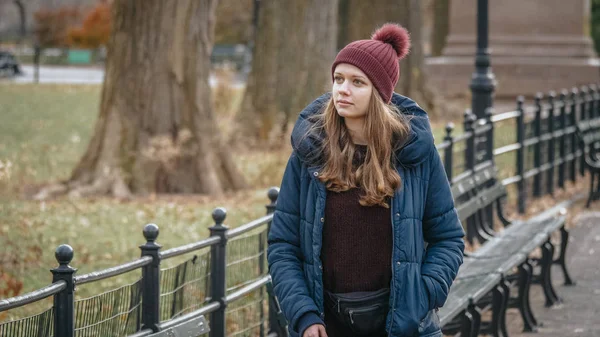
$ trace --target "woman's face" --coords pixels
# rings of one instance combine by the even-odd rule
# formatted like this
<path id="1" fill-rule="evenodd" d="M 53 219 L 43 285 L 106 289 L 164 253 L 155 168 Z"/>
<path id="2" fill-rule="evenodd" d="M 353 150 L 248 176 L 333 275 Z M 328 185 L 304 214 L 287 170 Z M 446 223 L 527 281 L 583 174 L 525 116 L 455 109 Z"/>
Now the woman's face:
<path id="1" fill-rule="evenodd" d="M 373 85 L 364 72 L 357 67 L 346 63 L 339 63 L 334 70 L 334 79 L 332 91 L 332 95 L 336 109 L 339 115 L 347 119 L 363 119 L 366 114 L 373 88 Z"/>

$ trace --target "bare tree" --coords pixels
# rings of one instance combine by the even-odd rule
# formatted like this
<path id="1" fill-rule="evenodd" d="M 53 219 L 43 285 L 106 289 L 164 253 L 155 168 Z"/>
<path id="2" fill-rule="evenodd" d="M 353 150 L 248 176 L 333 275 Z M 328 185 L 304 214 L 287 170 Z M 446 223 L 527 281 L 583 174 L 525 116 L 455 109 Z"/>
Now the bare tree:
<path id="1" fill-rule="evenodd" d="M 432 47 L 432 56 L 441 56 L 445 43 L 446 38 L 449 32 L 449 20 L 450 0 L 436 0 L 433 4 L 433 11 L 434 15 L 433 22 Z"/>
<path id="2" fill-rule="evenodd" d="M 75 195 L 107 194 L 124 198 L 133 193 L 200 193 L 215 194 L 244 187 L 245 183 L 235 166 L 230 154 L 219 137 L 212 110 L 209 82 L 210 57 L 213 42 L 216 0 L 115 0 L 112 7 L 113 28 L 108 46 L 105 80 L 103 86 L 100 110 L 94 133 L 86 151 L 67 182 L 58 188 L 38 194 L 39 199 L 53 192 L 68 192 Z"/>
<path id="3" fill-rule="evenodd" d="M 295 118 L 302 108 L 313 99 L 327 90 L 331 81 L 328 67 L 335 57 L 336 47 L 337 11 L 338 7 L 337 0 L 326 1 L 314 0 L 291 0 L 287 1 L 271 0 L 261 0 L 258 18 L 258 29 L 253 53 L 252 68 L 250 73 L 242 106 L 236 119 L 236 128 L 232 138 L 234 142 L 247 144 L 253 141 L 264 142 L 282 135 L 286 130 L 288 123 Z"/>

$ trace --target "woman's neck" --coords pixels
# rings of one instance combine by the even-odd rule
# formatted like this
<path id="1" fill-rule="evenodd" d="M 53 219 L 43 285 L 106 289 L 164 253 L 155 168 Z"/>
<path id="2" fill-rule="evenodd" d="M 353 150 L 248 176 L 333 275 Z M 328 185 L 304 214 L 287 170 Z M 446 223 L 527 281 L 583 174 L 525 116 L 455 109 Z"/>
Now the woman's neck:
<path id="1" fill-rule="evenodd" d="M 345 124 L 349 131 L 352 140 L 354 144 L 361 145 L 367 145 L 368 143 L 364 130 L 364 118 L 344 118 Z"/>

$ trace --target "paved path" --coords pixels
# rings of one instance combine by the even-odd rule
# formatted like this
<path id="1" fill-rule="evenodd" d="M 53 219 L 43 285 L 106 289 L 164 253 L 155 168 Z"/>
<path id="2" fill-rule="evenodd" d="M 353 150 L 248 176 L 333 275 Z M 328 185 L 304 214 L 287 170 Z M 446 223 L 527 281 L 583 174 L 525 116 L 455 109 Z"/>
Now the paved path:
<path id="1" fill-rule="evenodd" d="M 79 67 L 57 66 L 41 66 L 39 72 L 39 83 L 66 84 L 102 84 L 104 77 L 104 69 L 101 67 Z M 24 74 L 23 75 L 9 78 L 0 78 L 0 83 L 14 83 L 18 84 L 33 83 L 34 79 L 34 67 L 31 65 L 22 65 L 21 68 Z M 235 87 L 243 86 L 245 82 L 240 78 L 236 78 L 234 84 Z M 211 74 L 209 81 L 210 85 L 213 86 L 217 83 L 215 77 Z"/>
<path id="2" fill-rule="evenodd" d="M 532 337 L 536 336 L 551 337 L 591 337 L 600 336 L 600 212 L 585 212 L 575 219 L 575 225 L 571 230 L 570 244 L 567 252 L 571 276 L 577 283 L 575 287 L 562 285 L 562 274 L 556 266 L 552 271 L 557 293 L 564 299 L 563 304 L 550 308 L 544 308 L 544 298 L 540 286 L 532 286 L 530 301 L 536 318 L 543 323 L 537 334 L 522 333 L 522 322 L 516 309 L 509 309 L 509 332 L 511 337 Z"/>

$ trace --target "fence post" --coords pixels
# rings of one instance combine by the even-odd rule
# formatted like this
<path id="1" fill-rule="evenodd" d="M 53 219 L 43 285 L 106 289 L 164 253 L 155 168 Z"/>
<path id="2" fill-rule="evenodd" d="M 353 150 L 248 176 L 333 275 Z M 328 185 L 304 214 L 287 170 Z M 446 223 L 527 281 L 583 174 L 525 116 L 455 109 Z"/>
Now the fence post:
<path id="1" fill-rule="evenodd" d="M 268 197 L 270 201 L 270 204 L 266 205 L 267 215 L 271 214 L 275 212 L 276 205 L 279 193 L 279 188 L 277 187 L 271 187 L 268 192 Z M 270 232 L 271 226 L 272 221 L 269 221 L 268 226 L 268 232 Z"/>
<path id="2" fill-rule="evenodd" d="M 558 175 L 558 186 L 563 189 L 565 185 L 566 151 L 566 134 L 564 133 L 567 125 L 567 121 L 566 108 L 567 103 L 566 98 L 569 92 L 565 89 L 563 89 L 560 94 L 559 99 L 561 104 L 560 111 L 560 120 L 559 129 L 563 132 L 560 138 L 559 149 L 559 154 L 561 162 L 559 166 Z"/>
<path id="3" fill-rule="evenodd" d="M 51 270 L 53 277 L 52 282 L 65 281 L 67 287 L 54 296 L 54 336 L 67 337 L 73 337 L 75 330 L 74 320 L 75 316 L 74 311 L 74 295 L 75 289 L 74 278 L 74 274 L 77 270 L 69 265 L 73 259 L 74 253 L 72 247 L 63 243 L 55 250 L 55 257 L 60 266 Z"/>
<path id="4" fill-rule="evenodd" d="M 534 145 L 534 168 L 538 170 L 534 176 L 533 189 L 533 196 L 538 197 L 542 195 L 541 188 L 542 172 L 540 171 L 541 161 L 541 138 L 540 140 L 541 132 L 541 115 L 542 111 L 541 102 L 543 95 L 542 93 L 537 93 L 535 97 L 535 109 L 534 132 L 534 137 L 536 138 L 536 142 Z"/>
<path id="5" fill-rule="evenodd" d="M 211 236 L 217 236 L 221 238 L 220 243 L 211 245 L 211 300 L 220 302 L 219 309 L 211 313 L 210 320 L 211 329 L 210 330 L 210 337 L 225 337 L 226 331 L 226 318 L 225 314 L 226 306 L 226 269 L 227 265 L 226 256 L 227 239 L 226 234 L 228 227 L 223 224 L 226 217 L 226 209 L 220 207 L 213 210 L 212 215 L 215 225 L 209 228 Z"/>
<path id="6" fill-rule="evenodd" d="M 578 142 L 577 137 L 574 130 L 571 135 L 571 154 L 573 156 L 569 167 L 570 169 L 569 171 L 570 179 L 574 184 L 576 181 L 576 154 L 578 151 Z M 576 113 L 577 109 L 577 105 L 578 89 L 574 87 L 571 91 L 570 97 L 571 101 L 570 114 L 570 126 L 576 127 L 577 121 L 577 117 Z"/>
<path id="7" fill-rule="evenodd" d="M 280 320 L 279 313 L 280 309 L 276 298 L 271 288 L 271 291 L 268 291 L 269 303 L 269 322 L 268 335 L 276 334 L 277 336 L 282 337 L 287 336 L 287 330 Z M 270 201 L 270 204 L 266 205 L 267 215 L 272 214 L 275 212 L 279 191 L 279 187 L 271 187 L 268 192 L 268 197 Z M 268 231 L 270 232 L 272 222 L 270 221 L 268 224 Z"/>
<path id="8" fill-rule="evenodd" d="M 550 91 L 548 98 L 549 107 L 548 116 L 548 133 L 550 136 L 548 143 L 548 163 L 550 166 L 547 172 L 546 179 L 546 188 L 547 194 L 552 195 L 554 194 L 554 175 L 555 153 L 554 125 L 555 107 L 555 100 L 556 94 L 554 91 Z"/>
<path id="9" fill-rule="evenodd" d="M 587 86 L 582 86 L 580 90 L 580 96 L 581 100 L 580 105 L 580 116 L 579 120 L 584 121 L 588 119 L 588 90 Z M 579 172 L 582 177 L 585 173 L 585 153 L 582 152 L 582 154 L 580 158 L 580 163 Z"/>
<path id="10" fill-rule="evenodd" d="M 274 213 L 277 198 L 278 194 L 278 189 L 275 187 L 271 187 L 268 192 L 267 195 L 271 202 L 266 206 L 267 211 L 267 215 Z M 260 247 L 259 251 L 263 252 L 263 256 L 260 260 L 259 265 L 260 276 L 265 273 L 265 267 L 266 253 L 264 243 L 261 237 L 260 243 Z M 272 319 L 273 314 L 271 312 L 273 308 L 269 308 L 269 317 L 268 334 L 271 334 L 272 328 L 271 329 L 272 324 L 277 322 L 276 320 L 277 316 L 274 316 L 275 320 Z M 264 308 L 262 305 L 259 309 L 260 313 L 261 323 L 264 319 Z M 264 324 L 260 324 L 260 337 L 265 336 Z M 267 236 L 270 231 L 271 225 L 271 221 L 269 221 L 267 225 Z M 264 294 L 264 289 L 260 288 L 260 293 L 261 299 Z M 271 297 L 270 294 L 267 294 L 267 298 L 269 305 Z"/>
<path id="11" fill-rule="evenodd" d="M 495 144 L 494 139 L 494 125 L 492 119 L 494 112 L 494 107 L 488 107 L 485 111 L 485 116 L 486 124 L 489 124 L 489 129 L 486 136 L 486 156 L 485 160 L 494 161 L 494 148 Z"/>
<path id="12" fill-rule="evenodd" d="M 160 322 L 160 284 L 159 280 L 160 266 L 160 258 L 159 251 L 161 246 L 155 242 L 159 234 L 159 227 L 155 224 L 151 223 L 144 226 L 143 231 L 143 235 L 146 240 L 146 244 L 139 246 L 142 257 L 148 256 L 153 259 L 151 263 L 142 268 L 142 329 L 152 329 L 154 333 L 159 331 L 158 325 Z"/>
<path id="13" fill-rule="evenodd" d="M 465 171 L 469 170 L 474 171 L 476 153 L 475 152 L 475 129 L 474 125 L 476 121 L 476 116 L 468 109 L 464 115 L 464 132 L 467 133 L 471 132 L 471 136 L 465 140 L 466 145 L 465 154 Z"/>
<path id="14" fill-rule="evenodd" d="M 590 119 L 594 119 L 599 116 L 598 115 L 598 89 L 596 85 L 597 84 L 592 84 L 589 86 L 590 92 L 590 104 L 589 117 Z"/>
<path id="15" fill-rule="evenodd" d="M 475 158 L 475 134 L 474 125 L 476 121 L 476 117 L 470 110 L 466 110 L 464 116 L 464 132 L 472 135 L 465 140 L 466 144 L 465 155 L 465 172 L 470 171 L 474 174 Z M 467 219 L 466 228 L 466 234 L 467 240 L 470 244 L 474 244 L 474 238 L 477 238 L 478 233 L 477 233 L 473 217 Z"/>
<path id="16" fill-rule="evenodd" d="M 449 145 L 445 148 L 444 153 L 444 166 L 448 181 L 452 184 L 453 172 L 453 150 L 454 140 L 452 134 L 454 128 L 454 124 L 450 122 L 446 126 L 445 130 L 447 135 L 444 137 L 444 141 L 448 142 Z"/>
<path id="17" fill-rule="evenodd" d="M 525 176 L 525 155 L 526 151 L 525 146 L 525 119 L 523 106 L 524 100 L 524 96 L 519 96 L 517 99 L 517 109 L 518 113 L 517 120 L 517 128 L 516 133 L 517 137 L 517 141 L 520 146 L 517 152 L 516 158 L 517 174 L 520 178 L 517 184 L 518 192 L 518 212 L 521 214 L 525 214 L 526 209 L 527 187 Z"/>

